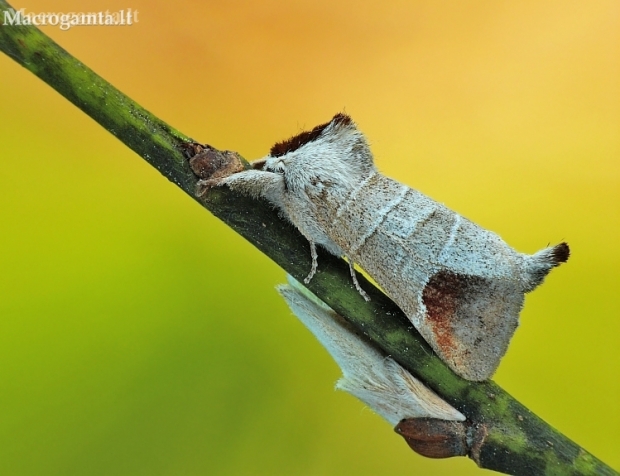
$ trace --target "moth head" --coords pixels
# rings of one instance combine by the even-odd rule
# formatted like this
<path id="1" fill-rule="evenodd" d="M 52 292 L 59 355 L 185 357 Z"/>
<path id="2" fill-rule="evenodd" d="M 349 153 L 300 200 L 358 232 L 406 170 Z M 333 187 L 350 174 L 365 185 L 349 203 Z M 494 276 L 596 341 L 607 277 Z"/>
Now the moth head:
<path id="1" fill-rule="evenodd" d="M 320 193 L 324 187 L 339 188 L 337 187 L 350 188 L 351 183 L 359 182 L 375 171 L 371 152 L 363 135 L 349 116 L 339 113 L 334 116 L 330 122 L 317 126 L 311 130 L 303 132 L 287 140 L 274 145 L 264 163 L 263 170 L 283 174 L 287 190 L 295 192 L 301 190 Z"/>

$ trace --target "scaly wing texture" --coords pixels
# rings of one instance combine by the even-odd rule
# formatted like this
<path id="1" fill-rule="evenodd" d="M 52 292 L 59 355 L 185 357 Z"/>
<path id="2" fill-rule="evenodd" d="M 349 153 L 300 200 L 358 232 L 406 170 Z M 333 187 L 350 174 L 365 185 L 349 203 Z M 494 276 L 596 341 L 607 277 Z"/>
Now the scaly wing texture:
<path id="1" fill-rule="evenodd" d="M 354 395 L 393 425 L 405 418 L 434 418 L 446 420 L 464 421 L 464 416 L 437 396 L 392 359 L 383 355 L 356 333 L 347 322 L 290 277 L 291 286 L 281 285 L 278 289 L 295 315 L 299 318 L 329 352 L 342 370 L 343 378 L 337 383 L 337 387 Z"/>
<path id="2" fill-rule="evenodd" d="M 357 196 L 366 195 L 366 199 L 347 202 L 336 213 L 339 219 L 330 230 L 337 242 L 377 281 L 402 309 L 430 345 L 455 372 L 471 380 L 483 380 L 489 378 L 497 367 L 518 324 L 518 316 L 523 303 L 526 257 L 512 249 L 497 235 L 481 228 L 420 193 L 386 177 L 377 175 L 365 184 L 373 193 L 357 192 Z"/>

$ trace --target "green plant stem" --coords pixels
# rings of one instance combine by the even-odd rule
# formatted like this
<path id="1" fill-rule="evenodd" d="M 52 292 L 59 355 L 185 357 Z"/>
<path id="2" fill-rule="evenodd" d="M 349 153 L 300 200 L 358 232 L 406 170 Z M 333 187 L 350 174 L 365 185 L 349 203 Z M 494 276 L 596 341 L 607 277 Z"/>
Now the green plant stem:
<path id="1" fill-rule="evenodd" d="M 486 425 L 487 435 L 479 453 L 473 458 L 479 466 L 508 474 L 528 476 L 545 475 L 619 475 L 615 471 L 544 422 L 491 381 L 480 383 L 466 381 L 451 372 L 412 328 L 410 323 L 394 303 L 360 276 L 361 285 L 372 299 L 366 303 L 352 285 L 347 264 L 323 251 L 319 255 L 319 271 L 308 286 L 311 291 L 355 325 L 376 344 L 477 425 Z M 310 268 L 311 261 L 308 242 L 290 225 L 283 222 L 267 203 L 238 195 L 226 188 L 214 188 L 199 201 L 195 195 L 197 180 L 183 151 L 190 139 L 161 121 L 115 88 L 33 26 L 4 25 L 0 23 L 0 49 L 18 63 L 36 75 L 95 120 L 162 173 L 167 178 L 257 247 L 298 280 L 303 280 Z M 0 15 L 10 8 L 4 0 L 0 0 Z"/>

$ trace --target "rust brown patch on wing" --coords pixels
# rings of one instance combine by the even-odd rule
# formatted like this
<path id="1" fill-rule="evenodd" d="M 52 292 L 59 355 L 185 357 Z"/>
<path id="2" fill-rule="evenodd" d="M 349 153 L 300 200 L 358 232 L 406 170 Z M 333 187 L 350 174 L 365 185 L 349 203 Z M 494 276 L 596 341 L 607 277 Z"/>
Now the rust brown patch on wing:
<path id="1" fill-rule="evenodd" d="M 442 271 L 432 276 L 423 291 L 422 298 L 424 304 L 427 310 L 427 316 L 428 322 L 432 325 L 436 340 L 438 345 L 448 354 L 457 347 L 453 339 L 453 334 L 452 323 L 456 315 L 459 301 L 462 294 L 462 284 L 458 275 L 451 273 Z"/>
<path id="2" fill-rule="evenodd" d="M 334 125 L 347 125 L 352 122 L 351 118 L 346 114 L 338 113 L 328 122 L 317 126 L 309 131 L 305 131 L 286 140 L 275 144 L 270 151 L 270 155 L 273 157 L 279 157 L 296 150 L 300 148 L 304 145 L 317 139 L 328 125 L 334 123 Z"/>
<path id="3" fill-rule="evenodd" d="M 486 290 L 489 286 L 485 279 L 473 276 L 463 275 L 445 271 L 440 271 L 431 277 L 423 291 L 422 298 L 427 310 L 426 314 L 427 322 L 432 326 L 436 342 L 447 358 L 452 358 L 454 352 L 458 350 L 462 351 L 462 344 L 456 336 L 456 330 L 459 325 L 471 325 L 470 322 L 460 322 L 471 316 L 460 315 L 467 312 L 468 302 L 477 298 L 481 290 Z M 484 322 L 479 322 L 477 326 L 482 326 Z"/>
<path id="4" fill-rule="evenodd" d="M 480 381 L 490 377 L 499 363 L 518 324 L 518 317 L 523 301 L 523 296 L 518 283 L 497 279 L 489 279 L 444 271 L 440 271 L 431 277 L 422 293 L 422 301 L 426 308 L 424 319 L 426 325 L 418 328 L 427 341 L 446 363 L 461 375 L 470 380 Z"/>

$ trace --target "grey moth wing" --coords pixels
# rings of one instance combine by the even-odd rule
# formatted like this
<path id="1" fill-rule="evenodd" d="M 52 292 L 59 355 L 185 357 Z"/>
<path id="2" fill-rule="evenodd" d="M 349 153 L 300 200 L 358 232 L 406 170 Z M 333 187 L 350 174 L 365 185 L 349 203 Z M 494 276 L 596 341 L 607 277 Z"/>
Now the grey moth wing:
<path id="1" fill-rule="evenodd" d="M 490 377 L 498 365 L 518 324 L 518 318 L 524 299 L 521 268 L 526 267 L 525 256 L 515 252 L 495 234 L 481 228 L 420 193 L 393 180 L 377 174 L 366 186 L 383 192 L 373 195 L 370 201 L 354 201 L 345 205 L 346 212 L 336 213 L 337 219 L 328 226 L 328 234 L 339 237 L 335 241 L 348 251 L 348 255 L 372 276 L 395 301 L 430 345 L 451 368 L 469 380 L 483 380 Z M 344 237 L 364 237 L 353 242 L 346 242 Z M 391 200 L 389 211 L 381 203 Z M 363 223 L 356 218 L 364 216 Z M 377 223 L 369 228 L 367 223 Z"/>

